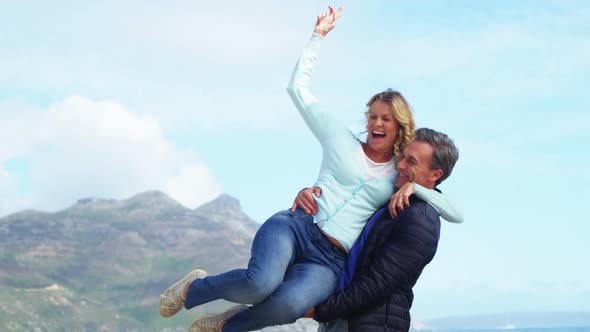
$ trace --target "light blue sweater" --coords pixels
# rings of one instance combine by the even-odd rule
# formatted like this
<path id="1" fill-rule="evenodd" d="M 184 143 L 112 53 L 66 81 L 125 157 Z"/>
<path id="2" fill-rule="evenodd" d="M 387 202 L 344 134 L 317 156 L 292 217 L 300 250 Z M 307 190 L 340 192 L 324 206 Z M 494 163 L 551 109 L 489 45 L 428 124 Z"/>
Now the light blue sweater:
<path id="1" fill-rule="evenodd" d="M 295 67 L 287 89 L 292 100 L 310 129 L 322 146 L 323 156 L 319 175 L 315 185 L 322 189 L 322 196 L 316 199 L 318 206 L 318 213 L 313 217 L 316 223 L 323 221 L 323 232 L 337 239 L 348 252 L 367 221 L 375 211 L 389 201 L 394 192 L 395 173 L 393 177 L 365 180 L 358 152 L 361 142 L 335 117 L 321 108 L 317 99 L 310 93 L 309 89 L 312 73 L 323 37 L 314 33 Z M 415 194 L 432 205 L 446 220 L 459 223 L 463 221 L 463 215 L 458 206 L 437 191 L 424 188 L 416 184 Z"/>

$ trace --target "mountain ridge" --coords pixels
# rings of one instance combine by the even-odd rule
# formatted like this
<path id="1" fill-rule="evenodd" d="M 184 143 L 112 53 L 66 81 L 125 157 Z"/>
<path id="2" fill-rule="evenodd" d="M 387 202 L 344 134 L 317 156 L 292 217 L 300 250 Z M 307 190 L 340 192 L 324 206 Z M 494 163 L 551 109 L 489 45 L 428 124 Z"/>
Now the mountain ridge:
<path id="1" fill-rule="evenodd" d="M 15 216 L 26 216 L 38 214 L 48 215 L 70 211 L 89 209 L 97 209 L 114 208 L 122 206 L 133 206 L 151 208 L 156 206 L 165 207 L 181 208 L 191 210 L 172 198 L 164 192 L 157 190 L 150 190 L 138 193 L 128 198 L 119 200 L 110 198 L 94 197 L 95 196 L 81 198 L 71 205 L 67 207 L 53 212 L 28 208 L 20 211 L 16 211 L 0 217 L 0 222 Z M 242 210 L 238 199 L 230 195 L 224 193 L 211 200 L 198 206 L 192 210 L 206 212 L 206 211 L 219 212 L 230 207 L 229 214 L 236 212 L 245 218 L 249 218 Z"/>
<path id="2" fill-rule="evenodd" d="M 259 225 L 240 210 L 228 210 L 227 206 L 239 207 L 239 201 L 231 196 L 224 195 L 207 203 L 210 209 L 227 211 L 222 215 L 210 214 L 203 210 L 186 208 L 161 191 L 147 191 L 122 200 L 98 198 L 82 198 L 67 208 L 54 212 L 29 210 L 13 213 L 0 219 L 0 330 L 10 331 L 25 330 L 55 330 L 65 325 L 71 330 L 96 330 L 115 331 L 123 329 L 156 330 L 184 326 L 196 315 L 202 314 L 207 310 L 217 311 L 228 304 L 217 303 L 182 314 L 171 320 L 162 320 L 156 310 L 160 292 L 195 266 L 205 266 L 212 274 L 245 266 L 248 260 L 251 241 Z M 36 315 L 44 318 L 35 320 Z M 106 325 L 103 320 L 112 322 Z"/>

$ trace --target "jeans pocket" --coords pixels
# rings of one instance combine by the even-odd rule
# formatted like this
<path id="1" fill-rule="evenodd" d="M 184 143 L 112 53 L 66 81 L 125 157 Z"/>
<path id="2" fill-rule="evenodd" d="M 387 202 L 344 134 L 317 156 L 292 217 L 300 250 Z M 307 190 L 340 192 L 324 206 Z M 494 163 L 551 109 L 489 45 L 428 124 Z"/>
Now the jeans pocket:
<path id="1" fill-rule="evenodd" d="M 301 208 L 297 208 L 294 212 L 291 212 L 291 210 L 287 210 L 289 213 L 291 217 L 303 220 L 313 219 L 313 216 L 311 215 L 306 214 Z"/>

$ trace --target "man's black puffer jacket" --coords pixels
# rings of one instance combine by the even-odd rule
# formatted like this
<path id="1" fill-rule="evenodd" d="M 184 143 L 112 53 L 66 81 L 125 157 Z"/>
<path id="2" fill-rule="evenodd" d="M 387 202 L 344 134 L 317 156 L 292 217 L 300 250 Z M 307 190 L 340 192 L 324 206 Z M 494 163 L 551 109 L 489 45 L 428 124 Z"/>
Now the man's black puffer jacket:
<path id="1" fill-rule="evenodd" d="M 315 319 L 321 322 L 325 322 L 340 318 L 348 319 L 349 332 L 396 331 L 408 331 L 410 327 L 410 316 L 409 312 L 413 299 L 412 289 L 425 266 L 430 262 L 435 255 L 440 234 L 440 220 L 437 211 L 431 206 L 413 195 L 410 199 L 410 207 L 393 219 L 387 210 L 376 222 L 367 238 L 356 268 L 352 284 L 347 288 L 331 296 L 323 303 L 315 307 Z"/>

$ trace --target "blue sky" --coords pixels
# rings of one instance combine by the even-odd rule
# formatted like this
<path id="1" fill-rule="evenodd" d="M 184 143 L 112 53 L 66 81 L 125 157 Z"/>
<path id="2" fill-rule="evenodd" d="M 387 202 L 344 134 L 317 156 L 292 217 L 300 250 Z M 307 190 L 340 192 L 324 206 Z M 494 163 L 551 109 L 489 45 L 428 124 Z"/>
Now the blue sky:
<path id="1" fill-rule="evenodd" d="M 247 214 L 261 222 L 277 210 L 289 207 L 298 189 L 313 184 L 320 164 L 320 149 L 284 92 L 290 73 L 313 28 L 314 15 L 331 4 L 323 1 L 228 1 L 220 3 L 197 1 L 172 1 L 165 4 L 125 1 L 28 3 L 0 2 L 0 138 L 4 143 L 0 148 L 0 216 L 26 208 L 57 211 L 86 196 L 125 198 L 144 190 L 161 189 L 191 209 L 225 192 L 238 198 Z M 589 193 L 590 102 L 586 91 L 590 82 L 590 4 L 584 1 L 342 1 L 346 8 L 340 22 L 324 43 L 312 86 L 319 99 L 354 130 L 361 130 L 365 102 L 372 94 L 390 87 L 400 90 L 413 105 L 418 126 L 432 127 L 453 136 L 462 154 L 452 177 L 440 187 L 464 206 L 467 218 L 463 225 L 444 224 L 438 254 L 418 283 L 413 313 L 417 319 L 475 313 L 517 311 L 590 311 L 589 248 L 586 242 L 590 226 L 584 209 Z"/>

